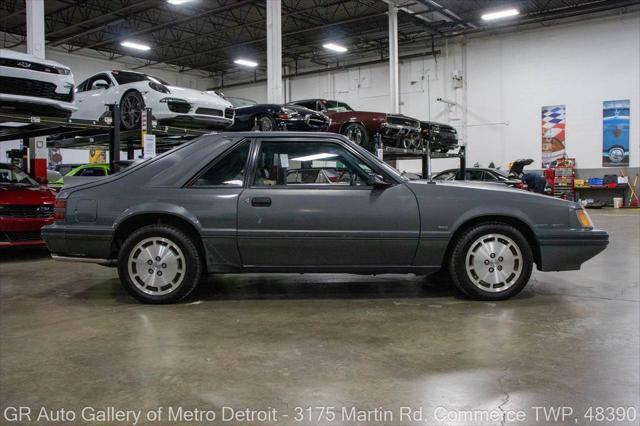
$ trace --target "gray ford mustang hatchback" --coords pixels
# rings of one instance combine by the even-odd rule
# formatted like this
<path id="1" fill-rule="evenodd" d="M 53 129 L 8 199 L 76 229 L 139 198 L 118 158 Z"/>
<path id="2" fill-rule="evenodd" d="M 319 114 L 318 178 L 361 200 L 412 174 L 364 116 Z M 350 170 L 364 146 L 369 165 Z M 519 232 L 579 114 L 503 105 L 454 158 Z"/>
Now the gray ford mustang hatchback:
<path id="1" fill-rule="evenodd" d="M 150 303 L 175 303 L 190 294 L 205 273 L 277 272 L 350 273 L 360 274 L 399 273 L 428 274 L 445 268 L 457 288 L 470 297 L 483 300 L 502 300 L 518 294 L 529 281 L 534 262 L 541 271 L 574 270 L 607 247 L 608 233 L 594 229 L 588 214 L 578 204 L 505 187 L 459 182 L 411 181 L 343 136 L 329 133 L 253 132 L 209 134 L 107 178 L 61 190 L 55 203 L 55 222 L 41 231 L 54 259 L 91 262 L 117 266 L 122 285 L 138 300 Z"/>

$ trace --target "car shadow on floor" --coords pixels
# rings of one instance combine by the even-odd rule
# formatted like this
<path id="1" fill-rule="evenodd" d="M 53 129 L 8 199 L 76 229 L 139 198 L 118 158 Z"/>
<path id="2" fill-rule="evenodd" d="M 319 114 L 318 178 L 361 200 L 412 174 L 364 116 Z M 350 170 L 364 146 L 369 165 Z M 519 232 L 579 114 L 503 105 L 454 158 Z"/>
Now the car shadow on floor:
<path id="1" fill-rule="evenodd" d="M 181 303 L 192 303 L 196 301 L 250 300 L 351 299 L 421 298 L 453 297 L 463 299 L 446 278 L 405 275 L 360 276 L 356 275 L 340 274 L 240 274 L 210 276 L 203 280 L 193 293 Z M 114 300 L 118 303 L 133 304 L 139 303 L 121 286 L 119 279 L 115 278 L 103 281 L 75 293 L 73 297 L 86 300 Z"/>
<path id="2" fill-rule="evenodd" d="M 35 260 L 47 260 L 51 258 L 51 255 L 48 249 L 44 246 L 38 246 L 34 247 L 28 246 L 23 247 L 6 247 L 0 248 L 0 263 L 11 263 Z"/>
<path id="3" fill-rule="evenodd" d="M 201 284 L 186 301 L 187 303 L 196 300 L 239 300 L 330 299 L 367 299 L 460 297 L 453 287 L 443 279 L 401 275 L 363 276 L 340 274 L 314 274 L 268 275 L 250 274 L 248 275 L 234 275 L 214 276 L 204 280 Z"/>

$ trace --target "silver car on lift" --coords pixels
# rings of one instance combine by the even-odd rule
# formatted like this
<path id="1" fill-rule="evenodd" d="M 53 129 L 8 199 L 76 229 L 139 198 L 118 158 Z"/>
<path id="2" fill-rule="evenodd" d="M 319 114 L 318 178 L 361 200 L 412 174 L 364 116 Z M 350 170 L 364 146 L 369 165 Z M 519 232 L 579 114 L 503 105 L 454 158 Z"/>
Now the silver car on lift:
<path id="1" fill-rule="evenodd" d="M 594 229 L 589 217 L 579 204 L 503 187 L 453 181 L 407 180 L 400 173 L 342 135 L 327 133 L 248 133 L 209 134 L 103 180 L 61 190 L 55 205 L 55 223 L 43 229 L 42 234 L 55 259 L 115 264 L 124 287 L 138 300 L 150 303 L 176 302 L 190 294 L 205 273 L 277 272 L 352 273 L 360 274 L 393 273 L 428 274 L 445 268 L 458 289 L 474 299 L 499 300 L 516 295 L 527 284 L 534 264 L 542 271 L 574 270 L 607 247 L 608 233 Z"/>

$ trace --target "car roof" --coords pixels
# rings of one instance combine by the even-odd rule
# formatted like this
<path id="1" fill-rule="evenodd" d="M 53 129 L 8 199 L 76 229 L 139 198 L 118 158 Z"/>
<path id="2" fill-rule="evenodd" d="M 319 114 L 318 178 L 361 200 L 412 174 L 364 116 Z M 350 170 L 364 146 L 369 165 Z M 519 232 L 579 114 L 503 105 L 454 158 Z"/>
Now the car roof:
<path id="1" fill-rule="evenodd" d="M 246 131 L 245 131 L 241 132 L 221 132 L 217 135 L 226 136 L 231 136 L 241 138 L 259 138 L 263 139 L 267 138 L 274 139 L 281 139 L 302 138 L 307 139 L 311 138 L 326 139 L 339 139 L 348 141 L 348 139 L 343 135 L 337 133 L 327 132 L 300 132 L 302 131 L 295 132 L 291 131 L 281 132 Z"/>

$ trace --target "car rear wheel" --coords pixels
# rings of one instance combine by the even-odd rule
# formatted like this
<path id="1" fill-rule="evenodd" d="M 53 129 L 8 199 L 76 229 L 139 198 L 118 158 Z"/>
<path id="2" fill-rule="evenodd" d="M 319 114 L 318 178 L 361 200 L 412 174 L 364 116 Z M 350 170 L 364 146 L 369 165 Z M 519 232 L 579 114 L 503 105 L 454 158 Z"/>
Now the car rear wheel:
<path id="1" fill-rule="evenodd" d="M 365 147 L 369 144 L 369 136 L 364 126 L 358 123 L 350 123 L 344 128 L 342 133 L 350 140 L 358 145 Z"/>
<path id="2" fill-rule="evenodd" d="M 118 261 L 118 271 L 121 282 L 125 288 L 133 297 L 142 302 L 157 304 L 178 302 L 190 294 L 196 287 L 201 277 L 202 271 L 202 260 L 199 252 L 191 238 L 178 228 L 167 225 L 149 225 L 134 232 L 125 241 L 120 251 Z"/>
<path id="3" fill-rule="evenodd" d="M 277 126 L 275 120 L 271 117 L 267 115 L 263 115 L 256 117 L 253 129 L 255 131 L 273 131 L 277 130 Z"/>
<path id="4" fill-rule="evenodd" d="M 125 94 L 121 100 L 120 105 L 121 127 L 126 130 L 132 130 L 141 127 L 141 117 L 144 110 L 144 102 L 140 93 L 136 91 L 130 91 Z"/>
<path id="5" fill-rule="evenodd" d="M 449 268 L 454 285 L 461 291 L 472 298 L 480 300 L 502 300 L 507 299 L 519 293 L 526 285 L 531 275 L 533 263 L 533 256 L 531 248 L 525 237 L 515 227 L 501 223 L 489 223 L 476 226 L 466 231 L 455 241 L 449 262 Z"/>

